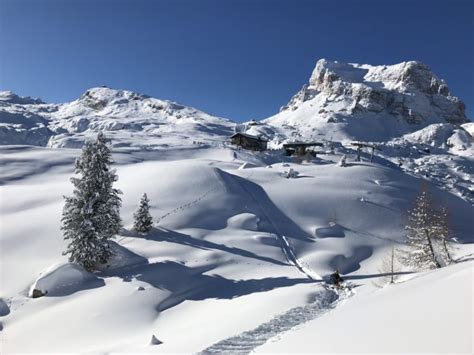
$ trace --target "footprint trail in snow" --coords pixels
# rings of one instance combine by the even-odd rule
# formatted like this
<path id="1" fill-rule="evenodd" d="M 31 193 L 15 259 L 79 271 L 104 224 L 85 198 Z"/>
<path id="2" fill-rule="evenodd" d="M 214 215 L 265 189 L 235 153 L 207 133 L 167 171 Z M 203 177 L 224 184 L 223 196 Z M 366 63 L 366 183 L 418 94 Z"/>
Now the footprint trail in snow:
<path id="1" fill-rule="evenodd" d="M 306 305 L 293 308 L 277 316 L 253 329 L 232 337 L 225 339 L 214 344 L 200 352 L 201 355 L 216 354 L 248 354 L 271 339 L 293 328 L 316 318 L 322 315 L 335 307 L 339 297 L 338 293 L 331 289 L 327 288 L 322 288 L 314 297 L 312 302 Z"/>

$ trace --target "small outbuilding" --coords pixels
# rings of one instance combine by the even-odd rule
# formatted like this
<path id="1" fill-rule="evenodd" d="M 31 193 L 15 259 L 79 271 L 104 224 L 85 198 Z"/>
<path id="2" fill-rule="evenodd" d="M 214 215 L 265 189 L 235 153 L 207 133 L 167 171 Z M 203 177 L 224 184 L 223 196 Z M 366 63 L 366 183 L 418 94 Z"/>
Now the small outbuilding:
<path id="1" fill-rule="evenodd" d="M 306 155 L 308 152 L 307 148 L 314 147 L 323 147 L 324 145 L 323 143 L 319 142 L 306 142 L 308 143 L 300 142 L 296 142 L 292 143 L 289 143 L 283 144 L 283 149 L 285 150 L 285 154 L 288 156 L 298 155 L 301 156 Z"/>
<path id="2" fill-rule="evenodd" d="M 231 143 L 239 147 L 250 150 L 259 151 L 263 151 L 267 149 L 267 145 L 268 141 L 264 138 L 260 136 L 254 136 L 249 134 L 238 132 L 231 136 Z"/>

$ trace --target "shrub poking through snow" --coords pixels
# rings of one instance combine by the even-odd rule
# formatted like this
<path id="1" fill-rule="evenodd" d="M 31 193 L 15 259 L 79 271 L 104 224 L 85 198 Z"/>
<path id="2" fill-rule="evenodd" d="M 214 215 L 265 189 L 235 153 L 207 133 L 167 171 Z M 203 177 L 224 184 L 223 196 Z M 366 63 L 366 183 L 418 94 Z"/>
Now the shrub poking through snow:
<path id="1" fill-rule="evenodd" d="M 338 164 L 339 166 L 344 167 L 346 166 L 346 155 L 343 155 L 340 160 Z"/>
<path id="2" fill-rule="evenodd" d="M 394 284 L 399 277 L 399 273 L 400 269 L 398 262 L 397 254 L 398 254 L 397 250 L 392 246 L 390 252 L 383 257 L 382 262 L 378 270 L 382 276 L 373 283 L 378 287 L 383 287 L 388 284 Z"/>
<path id="3" fill-rule="evenodd" d="M 149 200 L 146 193 L 144 193 L 140 201 L 139 206 L 134 215 L 134 229 L 138 232 L 147 233 L 152 229 L 153 221 L 151 214 L 150 216 L 149 208 L 150 210 Z"/>
<path id="4" fill-rule="evenodd" d="M 408 212 L 408 223 L 405 228 L 407 231 L 407 243 L 411 249 L 401 255 L 400 260 L 408 266 L 415 268 L 426 269 L 440 268 L 451 260 L 447 242 L 449 231 L 447 220 L 447 213 L 445 209 L 438 211 L 434 208 L 434 204 L 426 186 L 424 186 L 419 194 L 416 198 L 413 206 Z"/>
<path id="5" fill-rule="evenodd" d="M 106 142 L 106 138 L 101 131 L 95 141 L 86 142 L 82 150 L 81 156 L 75 162 L 75 173 L 81 177 L 70 178 L 74 187 L 73 196 L 65 197 L 61 227 L 64 237 L 69 243 L 64 254 L 69 256 L 69 261 L 81 265 L 87 270 L 93 270 L 96 266 L 107 262 L 112 252 L 108 241 L 120 230 L 121 222 L 119 211 L 121 205 L 120 190 L 113 188 L 113 184 L 117 179 L 116 171 L 109 169 L 112 163 L 111 152 Z"/>
<path id="6" fill-rule="evenodd" d="M 293 178 L 297 178 L 299 174 L 299 172 L 294 170 L 291 167 L 289 170 L 284 172 L 283 175 L 284 177 L 288 179 Z"/>

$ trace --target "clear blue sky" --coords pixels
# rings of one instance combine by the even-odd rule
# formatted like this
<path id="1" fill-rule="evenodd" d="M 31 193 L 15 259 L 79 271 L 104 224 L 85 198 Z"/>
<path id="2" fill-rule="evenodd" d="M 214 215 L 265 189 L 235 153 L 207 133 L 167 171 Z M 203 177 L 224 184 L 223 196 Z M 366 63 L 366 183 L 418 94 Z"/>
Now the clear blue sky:
<path id="1" fill-rule="evenodd" d="M 276 112 L 308 80 L 317 58 L 325 58 L 342 61 L 375 64 L 390 64 L 408 60 L 421 60 L 447 81 L 452 93 L 466 102 L 470 118 L 474 118 L 474 37 L 474 1 L 470 0 L 336 0 L 326 1 L 270 0 L 163 0 L 0 0 L 0 89 L 9 89 L 19 94 L 39 97 L 48 102 L 63 102 L 75 99 L 88 88 L 104 84 L 110 87 L 138 91 L 158 98 L 175 100 L 211 113 L 239 121 L 264 118 Z"/>

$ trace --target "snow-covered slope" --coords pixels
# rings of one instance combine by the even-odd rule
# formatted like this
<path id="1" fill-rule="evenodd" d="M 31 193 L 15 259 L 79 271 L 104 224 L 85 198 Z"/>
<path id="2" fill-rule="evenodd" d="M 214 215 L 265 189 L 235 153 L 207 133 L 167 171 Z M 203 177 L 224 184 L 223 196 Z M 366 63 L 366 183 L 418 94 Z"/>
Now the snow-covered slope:
<path id="1" fill-rule="evenodd" d="M 387 66 L 378 66 L 340 63 L 321 59 L 317 63 L 308 84 L 303 87 L 278 114 L 263 121 L 275 130 L 275 134 L 289 137 L 306 139 L 347 140 L 383 141 L 409 133 L 434 123 L 450 123 L 459 124 L 467 122 L 464 103 L 451 94 L 445 82 L 437 77 L 425 64 L 413 61 Z"/>
<path id="2" fill-rule="evenodd" d="M 356 295 L 333 311 L 324 315 L 316 320 L 311 321 L 293 332 L 288 332 L 257 349 L 256 353 L 364 353 L 368 354 L 395 353 L 430 353 L 471 354 L 473 350 L 473 332 L 472 287 L 474 263 L 471 261 L 419 276 L 398 285 L 388 286 L 381 290 L 366 291 Z"/>
<path id="3" fill-rule="evenodd" d="M 2 222 L 0 244 L 2 250 L 0 296 L 5 308 L 0 320 L 3 329 L 1 333 L 3 352 L 131 352 L 194 353 L 205 349 L 217 353 L 234 346 L 247 353 L 275 336 L 338 308 L 345 296 L 335 294 L 322 285 L 321 279 L 337 268 L 357 285 L 368 285 L 378 271 L 380 258 L 392 244 L 401 245 L 404 239 L 403 218 L 406 208 L 420 188 L 421 180 L 391 166 L 351 162 L 344 168 L 337 165 L 338 155 L 326 155 L 323 159 L 302 163 L 288 162 L 279 152 L 255 154 L 224 148 L 181 149 L 140 152 L 116 149 L 114 157 L 119 178 L 117 186 L 124 192 L 122 214 L 125 227 L 116 238 L 116 256 L 105 270 L 90 277 L 78 270 L 70 270 L 61 254 L 65 246 L 59 227 L 64 195 L 71 193 L 72 162 L 79 150 L 36 147 L 3 147 L 0 194 Z M 436 200 L 453 210 L 452 228 L 460 243 L 456 255 L 461 256 L 472 252 L 473 237 L 469 222 L 474 211 L 472 206 L 462 199 L 430 185 Z M 143 192 L 148 193 L 157 227 L 147 236 L 131 231 L 132 215 Z M 33 286 L 48 292 L 46 296 L 34 299 L 27 297 Z M 291 168 L 299 172 L 297 179 L 287 179 L 282 175 Z M 162 343 L 150 346 L 152 334 Z"/>
<path id="4" fill-rule="evenodd" d="M 156 99 L 129 91 L 101 87 L 88 90 L 77 100 L 63 104 L 45 104 L 39 100 L 19 97 L 9 92 L 0 92 L 0 144 L 26 144 L 43 146 L 76 148 L 81 146 L 86 138 L 95 135 L 99 130 L 106 131 L 116 146 L 135 147 L 142 149 L 165 147 L 169 145 L 189 145 L 201 141 L 206 143 L 221 142 L 233 132 L 234 123 L 228 120 L 212 116 L 193 108 L 184 106 L 170 101 Z"/>

